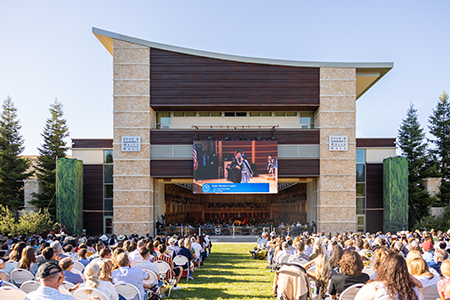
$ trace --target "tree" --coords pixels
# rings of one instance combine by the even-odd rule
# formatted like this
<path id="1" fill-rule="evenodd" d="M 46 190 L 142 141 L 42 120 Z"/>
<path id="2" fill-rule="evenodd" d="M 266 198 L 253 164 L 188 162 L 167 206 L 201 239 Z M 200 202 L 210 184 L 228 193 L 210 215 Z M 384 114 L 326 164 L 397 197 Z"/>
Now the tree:
<path id="1" fill-rule="evenodd" d="M 66 153 L 69 148 L 64 140 L 65 138 L 69 136 L 69 130 L 67 125 L 67 121 L 63 118 L 63 105 L 56 100 L 50 106 L 51 117 L 47 119 L 42 135 L 44 142 L 41 148 L 38 148 L 39 154 L 37 165 L 37 177 L 42 188 L 42 193 L 38 194 L 34 192 L 33 197 L 32 204 L 39 208 L 47 208 L 52 216 L 55 217 L 56 213 L 56 159 L 66 157 Z"/>
<path id="2" fill-rule="evenodd" d="M 417 109 L 415 109 L 413 104 L 411 103 L 407 111 L 406 118 L 402 120 L 402 123 L 398 132 L 397 144 L 402 151 L 402 155 L 406 157 L 408 162 L 408 184 L 409 208 L 409 226 L 411 228 L 424 217 L 428 215 L 428 207 L 431 203 L 429 196 L 422 184 L 422 173 L 427 161 L 426 149 L 427 145 L 424 141 L 425 135 L 424 130 L 418 121 Z"/>
<path id="3" fill-rule="evenodd" d="M 430 134 L 434 136 L 434 139 L 429 140 L 435 147 L 430 150 L 435 161 L 435 165 L 439 174 L 442 178 L 441 186 L 439 195 L 438 195 L 442 202 L 449 203 L 450 199 L 450 183 L 448 180 L 450 176 L 450 103 L 448 94 L 444 90 L 439 99 L 437 105 L 429 119 L 429 126 Z"/>
<path id="4" fill-rule="evenodd" d="M 23 206 L 23 185 L 22 181 L 32 175 L 32 172 L 28 171 L 30 164 L 28 160 L 18 156 L 24 151 L 24 141 L 20 133 L 21 126 L 17 116 L 17 108 L 15 108 L 12 99 L 8 96 L 4 101 L 2 107 L 2 113 L 0 117 L 0 190 L 0 204 L 8 206 L 12 210 L 17 211 L 18 207 Z"/>

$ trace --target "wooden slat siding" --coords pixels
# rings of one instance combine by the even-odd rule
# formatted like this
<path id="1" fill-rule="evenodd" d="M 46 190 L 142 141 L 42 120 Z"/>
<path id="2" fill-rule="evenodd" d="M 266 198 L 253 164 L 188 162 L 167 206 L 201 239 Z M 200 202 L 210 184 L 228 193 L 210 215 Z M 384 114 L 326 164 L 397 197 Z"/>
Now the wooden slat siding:
<path id="1" fill-rule="evenodd" d="M 263 107 L 274 109 L 277 105 L 282 110 L 288 110 L 292 107 L 310 107 L 317 108 L 319 104 L 319 68 L 294 67 L 236 62 L 184 54 L 152 48 L 150 54 L 150 77 L 152 81 L 150 86 L 151 102 L 152 108 L 158 111 L 168 108 L 175 110 L 177 106 L 187 110 L 199 110 L 204 109 L 211 110 L 222 109 L 226 107 L 232 110 L 244 107 L 252 107 L 256 109 Z"/>
<path id="2" fill-rule="evenodd" d="M 103 210 L 103 165 L 83 165 L 83 210 Z M 101 233 L 103 230 L 103 212 L 88 212 L 90 213 L 83 212 L 83 225 L 86 230 L 88 235 L 95 235 Z"/>
<path id="3" fill-rule="evenodd" d="M 383 208 L 383 163 L 375 164 L 366 164 L 366 208 Z M 366 210 L 366 230 L 372 233 L 383 230 L 383 210 Z"/>
<path id="4" fill-rule="evenodd" d="M 113 139 L 72 139 L 72 148 L 103 148 L 112 149 L 113 147 Z"/>
<path id="5" fill-rule="evenodd" d="M 198 130 L 196 133 L 195 130 L 179 130 L 173 129 L 169 130 L 159 129 L 155 129 L 151 130 L 150 139 L 150 143 L 153 145 L 168 145 L 191 144 L 193 143 L 193 138 L 196 134 L 199 140 L 206 140 L 211 134 L 211 130 Z M 280 130 L 275 130 L 276 141 L 280 144 L 305 144 L 316 145 L 320 144 L 320 134 L 319 129 Z M 244 129 L 244 133 L 240 130 L 228 130 L 228 136 L 233 140 L 237 140 L 242 136 L 251 139 L 255 139 L 256 136 L 261 136 L 261 139 L 268 140 L 273 135 L 271 130 L 247 130 Z M 224 139 L 227 135 L 227 130 L 214 130 L 212 133 L 215 139 Z"/>
<path id="6" fill-rule="evenodd" d="M 393 138 L 357 138 L 356 141 L 356 147 L 378 148 L 387 147 L 396 147 L 395 140 L 397 139 Z"/>
<path id="7" fill-rule="evenodd" d="M 192 178 L 193 174 L 193 160 L 152 160 L 150 163 L 151 168 L 150 172 L 152 177 L 159 178 Z M 292 160 L 284 159 L 279 161 L 279 177 L 315 177 L 319 176 L 320 164 L 319 159 L 304 159 Z"/>

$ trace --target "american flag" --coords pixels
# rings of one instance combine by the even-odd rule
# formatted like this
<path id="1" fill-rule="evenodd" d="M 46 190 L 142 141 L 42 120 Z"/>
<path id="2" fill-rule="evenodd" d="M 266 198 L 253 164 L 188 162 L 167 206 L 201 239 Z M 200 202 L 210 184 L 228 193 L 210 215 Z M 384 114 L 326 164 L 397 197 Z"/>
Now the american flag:
<path id="1" fill-rule="evenodd" d="M 193 150 L 193 158 L 194 166 L 194 170 L 195 172 L 198 168 L 197 152 L 196 151 L 194 147 Z"/>

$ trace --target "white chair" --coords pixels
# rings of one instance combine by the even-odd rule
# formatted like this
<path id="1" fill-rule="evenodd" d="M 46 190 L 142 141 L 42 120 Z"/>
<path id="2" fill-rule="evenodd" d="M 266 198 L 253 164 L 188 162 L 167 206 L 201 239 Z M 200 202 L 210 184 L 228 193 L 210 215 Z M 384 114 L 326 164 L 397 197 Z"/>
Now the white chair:
<path id="1" fill-rule="evenodd" d="M 342 292 L 339 298 L 341 300 L 353 300 L 359 291 L 364 285 L 365 284 L 354 284 Z"/>
<path id="2" fill-rule="evenodd" d="M 23 300 L 26 298 L 27 294 L 21 290 L 19 290 L 19 289 L 7 286 L 3 286 L 1 287 L 0 288 L 0 299 L 17 300 Z"/>
<path id="3" fill-rule="evenodd" d="M 188 259 L 184 256 L 180 255 L 177 255 L 173 260 L 174 265 L 183 267 L 183 273 L 186 270 L 188 271 L 187 277 L 185 278 L 187 278 L 186 282 L 187 281 L 189 280 L 189 263 Z M 188 269 L 184 269 L 184 265 L 186 264 L 188 265 Z"/>
<path id="4" fill-rule="evenodd" d="M 131 268 L 135 267 L 135 266 L 141 262 L 142 261 L 133 261 L 130 265 Z"/>
<path id="5" fill-rule="evenodd" d="M 76 270 L 80 272 L 83 272 L 84 268 L 84 265 L 81 263 L 77 261 L 74 261 L 73 268 L 72 270 Z"/>
<path id="6" fill-rule="evenodd" d="M 34 291 L 38 289 L 40 285 L 41 284 L 37 281 L 32 280 L 22 283 L 22 285 L 20 286 L 20 290 L 21 290 L 28 294 L 29 293 Z"/>
<path id="7" fill-rule="evenodd" d="M 61 294 L 68 295 L 72 295 L 69 291 L 64 285 L 60 285 L 59 289 L 58 289 Z"/>
<path id="8" fill-rule="evenodd" d="M 18 262 L 16 261 L 10 260 L 6 262 L 5 265 L 12 266 L 15 268 L 19 267 L 18 266 Z"/>
<path id="9" fill-rule="evenodd" d="M 166 280 L 169 284 L 169 290 L 168 297 L 170 297 L 171 291 L 175 283 L 175 278 L 174 278 L 171 276 L 172 274 L 170 265 L 163 261 L 159 260 L 154 262 L 156 265 L 159 271 L 159 273 L 161 280 Z M 169 278 L 165 278 L 165 276 L 168 271 L 170 271 L 169 274 Z"/>
<path id="10" fill-rule="evenodd" d="M 75 286 L 73 283 L 67 281 L 63 281 L 63 282 L 62 286 L 63 285 L 65 289 L 69 290 Z"/>
<path id="11" fill-rule="evenodd" d="M 422 289 L 421 290 L 423 297 L 424 300 L 435 300 L 440 298 L 440 296 L 438 292 L 436 284 L 432 286 L 429 286 Z"/>
<path id="12" fill-rule="evenodd" d="M 288 263 L 288 261 L 290 257 L 290 255 L 286 255 L 282 258 L 281 263 Z"/>
<path id="13" fill-rule="evenodd" d="M 375 270 L 373 266 L 365 266 L 362 272 L 365 273 L 371 277 L 375 272 Z"/>
<path id="14" fill-rule="evenodd" d="M 8 287 L 12 287 L 18 289 L 19 289 L 17 286 L 12 283 L 8 282 L 3 281 L 5 282 L 2 283 L 2 287 L 6 286 Z"/>
<path id="15" fill-rule="evenodd" d="M 127 299 L 127 300 L 134 299 L 135 296 L 138 295 L 138 300 L 142 300 L 141 297 L 139 290 L 137 287 L 131 284 L 127 283 L 116 283 L 114 286 L 118 294 L 119 294 Z"/>
<path id="16" fill-rule="evenodd" d="M 152 271 L 147 269 L 141 269 L 148 274 L 150 278 L 146 280 L 143 281 L 144 285 L 153 285 L 158 284 L 158 275 Z"/>
<path id="17" fill-rule="evenodd" d="M 79 288 L 73 293 L 73 297 L 78 300 L 87 300 L 91 297 L 95 297 L 95 296 L 99 297 L 100 300 L 109 300 L 108 296 L 106 294 L 99 290 L 94 288 Z"/>
<path id="18" fill-rule="evenodd" d="M 10 277 L 11 282 L 13 282 L 16 286 L 20 287 L 19 286 L 26 281 L 34 280 L 36 278 L 35 277 L 32 273 L 27 270 L 23 269 L 16 269 L 11 272 Z"/>
<path id="19" fill-rule="evenodd" d="M 0 279 L 4 281 L 5 282 L 10 281 L 10 275 L 7 273 L 3 271 L 0 271 Z"/>

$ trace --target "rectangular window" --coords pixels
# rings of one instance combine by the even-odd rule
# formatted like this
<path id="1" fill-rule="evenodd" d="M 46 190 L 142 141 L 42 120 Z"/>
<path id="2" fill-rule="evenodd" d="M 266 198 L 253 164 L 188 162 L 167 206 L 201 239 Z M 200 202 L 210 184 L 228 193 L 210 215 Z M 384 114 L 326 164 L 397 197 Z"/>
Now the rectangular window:
<path id="1" fill-rule="evenodd" d="M 247 113 L 245 112 L 236 112 L 236 117 L 246 117 L 247 115 Z"/>
<path id="2" fill-rule="evenodd" d="M 366 162 L 365 155 L 365 149 L 356 149 L 356 163 L 364 163 Z"/>
<path id="3" fill-rule="evenodd" d="M 261 116 L 261 112 L 251 112 L 249 113 L 250 117 L 257 117 Z"/>
<path id="4" fill-rule="evenodd" d="M 104 185 L 104 198 L 113 198 L 113 185 Z"/>
<path id="5" fill-rule="evenodd" d="M 365 195 L 365 183 L 356 183 L 356 196 L 359 197 L 364 197 Z"/>
<path id="6" fill-rule="evenodd" d="M 357 216 L 357 230 L 360 232 L 364 232 L 365 230 L 365 217 L 364 215 L 362 216 Z"/>
<path id="7" fill-rule="evenodd" d="M 260 116 L 263 117 L 272 117 L 272 112 L 260 112 Z"/>
<path id="8" fill-rule="evenodd" d="M 184 112 L 174 112 L 173 115 L 175 117 L 184 117 Z"/>
<path id="9" fill-rule="evenodd" d="M 365 214 L 365 198 L 357 198 L 356 200 L 356 204 L 357 208 L 356 209 L 356 213 L 357 215 L 364 214 Z"/>
<path id="10" fill-rule="evenodd" d="M 213 117 L 221 117 L 221 112 L 210 112 L 210 116 Z"/>
<path id="11" fill-rule="evenodd" d="M 297 116 L 297 112 L 286 112 L 286 116 L 289 117 L 296 117 Z"/>
<path id="12" fill-rule="evenodd" d="M 105 150 L 103 151 L 104 157 L 104 163 L 107 164 L 112 164 L 113 162 L 113 150 Z"/>
<path id="13" fill-rule="evenodd" d="M 199 117 L 209 117 L 210 116 L 210 112 L 199 112 Z"/>
<path id="14" fill-rule="evenodd" d="M 171 121 L 171 119 L 170 112 L 158 112 L 157 115 L 157 121 L 156 128 L 159 129 L 170 129 Z"/>
<path id="15" fill-rule="evenodd" d="M 235 116 L 235 112 L 225 112 L 224 115 L 226 117 L 234 117 Z"/>
<path id="16" fill-rule="evenodd" d="M 274 113 L 275 117 L 283 117 L 287 114 L 284 112 L 276 112 Z"/>
<path id="17" fill-rule="evenodd" d="M 195 117 L 196 116 L 196 112 L 185 112 L 184 115 L 185 113 L 185 117 Z"/>
<path id="18" fill-rule="evenodd" d="M 365 164 L 357 164 L 356 167 L 356 182 L 359 182 L 364 183 L 365 181 Z"/>
<path id="19" fill-rule="evenodd" d="M 305 129 L 309 128 L 313 129 L 314 127 L 314 113 L 312 112 L 301 112 L 299 113 L 300 117 L 300 128 Z"/>
<path id="20" fill-rule="evenodd" d="M 105 165 L 103 166 L 104 174 L 104 183 L 107 184 L 112 184 L 113 182 L 113 165 Z"/>

